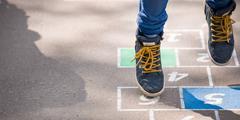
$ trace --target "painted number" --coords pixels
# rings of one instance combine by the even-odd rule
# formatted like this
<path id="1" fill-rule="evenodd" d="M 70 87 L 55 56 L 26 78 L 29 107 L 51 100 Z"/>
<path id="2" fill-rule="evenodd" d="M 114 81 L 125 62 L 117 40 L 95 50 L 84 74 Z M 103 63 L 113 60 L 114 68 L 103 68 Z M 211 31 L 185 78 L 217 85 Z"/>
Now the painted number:
<path id="1" fill-rule="evenodd" d="M 195 117 L 193 116 L 187 116 L 182 119 L 180 120 L 191 120 Z"/>
<path id="2" fill-rule="evenodd" d="M 151 98 L 147 98 L 143 95 L 142 94 L 139 98 L 141 102 L 137 103 L 140 105 L 144 105 L 144 106 L 148 105 L 152 105 L 157 103 L 158 102 L 160 97 L 156 97 L 149 99 Z"/>
<path id="3" fill-rule="evenodd" d="M 168 42 L 178 42 L 180 40 L 176 38 L 183 35 L 180 33 L 167 33 L 166 35 L 168 36 L 167 39 Z"/>
<path id="4" fill-rule="evenodd" d="M 184 73 L 173 72 L 167 75 L 169 75 L 169 80 L 168 81 L 173 82 L 177 81 L 175 82 L 182 80 L 182 79 L 187 77 L 190 75 L 186 73 Z"/>
<path id="5" fill-rule="evenodd" d="M 207 53 L 198 53 L 198 56 L 197 61 L 200 62 L 204 62 L 205 63 L 210 61 L 209 56 Z"/>
<path id="6" fill-rule="evenodd" d="M 219 105 L 223 103 L 223 97 L 226 95 L 222 93 L 211 93 L 213 94 L 209 94 L 204 97 L 207 101 L 205 101 L 205 104 L 210 104 Z"/>

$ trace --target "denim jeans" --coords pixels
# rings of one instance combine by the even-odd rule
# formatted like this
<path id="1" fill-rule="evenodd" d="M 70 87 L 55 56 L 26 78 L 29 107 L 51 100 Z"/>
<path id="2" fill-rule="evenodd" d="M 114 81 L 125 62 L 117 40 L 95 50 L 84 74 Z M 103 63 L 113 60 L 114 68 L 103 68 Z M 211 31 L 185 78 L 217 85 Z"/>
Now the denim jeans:
<path id="1" fill-rule="evenodd" d="M 148 35 L 153 35 L 160 34 L 163 30 L 164 25 L 167 20 L 168 16 L 166 12 L 166 8 L 167 6 L 168 0 L 140 0 L 140 4 L 139 9 L 138 18 L 137 20 L 138 28 L 143 34 Z M 223 8 L 229 4 L 232 0 L 206 0 L 206 1 L 210 7 L 211 6 L 214 9 L 218 9 Z"/>

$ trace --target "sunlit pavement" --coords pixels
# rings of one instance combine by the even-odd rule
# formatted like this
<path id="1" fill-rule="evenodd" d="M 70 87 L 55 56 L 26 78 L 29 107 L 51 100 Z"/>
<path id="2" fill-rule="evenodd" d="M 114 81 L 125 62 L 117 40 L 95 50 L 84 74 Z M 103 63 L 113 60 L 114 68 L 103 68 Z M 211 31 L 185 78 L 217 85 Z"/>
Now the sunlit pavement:
<path id="1" fill-rule="evenodd" d="M 203 10 L 204 6 L 203 1 L 199 0 L 170 0 L 168 7 L 169 19 L 165 28 L 165 38 L 162 44 L 162 55 L 166 85 L 166 90 L 161 96 L 153 99 L 148 99 L 142 96 L 136 85 L 135 76 L 134 62 L 131 62 L 133 55 L 133 48 L 135 39 L 136 21 L 138 6 L 138 1 L 132 0 L 6 0 L 0 0 L 0 95 L 0 120 L 240 120 L 240 104 L 239 100 L 240 92 L 240 68 L 239 64 L 240 54 L 240 47 L 239 43 L 240 37 L 240 2 L 238 0 L 238 5 L 236 10 L 233 15 L 235 21 L 234 28 L 236 43 L 235 50 L 232 58 L 227 66 L 217 66 L 212 63 L 208 56 L 206 43 L 208 35 L 207 30 L 207 26 Z"/>

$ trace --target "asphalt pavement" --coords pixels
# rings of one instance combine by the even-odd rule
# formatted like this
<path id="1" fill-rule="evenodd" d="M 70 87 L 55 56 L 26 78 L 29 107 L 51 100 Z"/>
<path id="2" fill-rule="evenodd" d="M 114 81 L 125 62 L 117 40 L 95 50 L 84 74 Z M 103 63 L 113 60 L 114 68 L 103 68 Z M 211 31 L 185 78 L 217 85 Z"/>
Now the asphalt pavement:
<path id="1" fill-rule="evenodd" d="M 240 62 L 240 1 L 237 0 L 237 8 L 233 14 L 233 18 L 236 22 L 233 26 L 236 42 L 233 56 L 228 65 L 224 66 L 217 66 L 212 63 L 207 53 L 207 40 L 208 36 L 207 27 L 204 14 L 204 4 L 202 0 L 170 0 L 167 9 L 169 17 L 165 27 L 164 41 L 162 43 L 162 56 L 166 85 L 166 91 L 159 97 L 151 99 L 143 97 L 136 84 L 134 64 L 131 60 L 134 54 L 133 49 L 135 40 L 136 20 L 138 8 L 138 1 L 132 0 L 0 0 L 0 116 L 0 120 L 240 120 Z"/>

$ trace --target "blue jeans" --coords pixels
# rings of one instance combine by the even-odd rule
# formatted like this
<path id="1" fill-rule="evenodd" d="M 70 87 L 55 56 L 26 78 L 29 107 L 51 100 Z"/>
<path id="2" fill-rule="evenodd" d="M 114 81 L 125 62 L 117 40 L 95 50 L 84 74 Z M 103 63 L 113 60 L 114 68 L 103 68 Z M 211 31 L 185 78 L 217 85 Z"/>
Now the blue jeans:
<path id="1" fill-rule="evenodd" d="M 154 35 L 159 34 L 164 31 L 163 30 L 164 25 L 167 20 L 168 16 L 166 12 L 166 8 L 168 1 L 169 0 L 140 0 L 140 3 L 138 17 L 137 24 L 138 22 L 138 28 L 143 34 L 148 35 Z M 232 0 L 206 0 L 206 1 L 213 9 L 217 9 L 222 8 L 228 5 Z"/>

